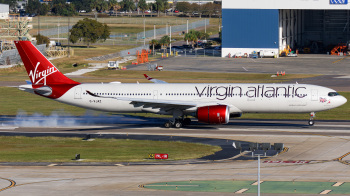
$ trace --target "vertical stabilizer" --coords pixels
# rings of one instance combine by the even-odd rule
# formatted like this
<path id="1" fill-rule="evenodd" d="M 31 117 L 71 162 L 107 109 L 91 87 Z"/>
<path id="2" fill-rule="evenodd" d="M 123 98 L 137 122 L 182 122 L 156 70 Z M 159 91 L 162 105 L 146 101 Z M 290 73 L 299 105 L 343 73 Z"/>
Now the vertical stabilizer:
<path id="1" fill-rule="evenodd" d="M 30 41 L 15 41 L 15 44 L 23 62 L 26 69 L 29 77 L 33 85 L 42 85 L 46 86 L 47 85 L 72 84 L 81 84 L 70 79 L 61 73 Z"/>
<path id="2" fill-rule="evenodd" d="M 32 85 L 32 89 L 34 89 L 30 91 L 39 95 L 53 99 L 59 98 L 63 95 L 69 90 L 80 83 L 72 80 L 67 77 L 60 72 L 30 41 L 16 41 L 14 42 L 23 62 L 31 82 L 26 82 Z"/>

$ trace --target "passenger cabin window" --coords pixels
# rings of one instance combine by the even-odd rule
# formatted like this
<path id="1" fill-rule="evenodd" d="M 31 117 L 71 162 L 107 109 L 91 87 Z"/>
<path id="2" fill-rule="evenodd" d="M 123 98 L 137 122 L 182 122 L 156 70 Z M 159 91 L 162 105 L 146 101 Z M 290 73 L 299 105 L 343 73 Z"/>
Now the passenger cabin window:
<path id="1" fill-rule="evenodd" d="M 331 97 L 339 95 L 337 92 L 329 92 L 328 95 L 329 96 Z"/>

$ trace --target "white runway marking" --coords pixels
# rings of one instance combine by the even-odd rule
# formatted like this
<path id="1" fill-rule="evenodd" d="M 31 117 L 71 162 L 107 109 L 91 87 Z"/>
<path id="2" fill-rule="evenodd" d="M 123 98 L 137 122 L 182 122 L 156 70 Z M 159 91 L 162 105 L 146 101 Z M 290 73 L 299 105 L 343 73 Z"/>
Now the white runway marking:
<path id="1" fill-rule="evenodd" d="M 4 126 L 0 126 L 0 131 L 1 129 L 6 130 L 13 130 L 19 127 Z"/>
<path id="2" fill-rule="evenodd" d="M 334 78 L 341 79 L 350 79 L 350 75 L 346 75 L 348 76 L 342 76 L 336 77 Z"/>

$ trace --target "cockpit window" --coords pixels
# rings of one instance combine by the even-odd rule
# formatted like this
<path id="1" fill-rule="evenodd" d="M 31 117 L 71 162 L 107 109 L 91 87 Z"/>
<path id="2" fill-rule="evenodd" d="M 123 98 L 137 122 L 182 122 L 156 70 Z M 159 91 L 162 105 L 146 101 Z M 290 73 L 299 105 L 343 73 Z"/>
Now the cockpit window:
<path id="1" fill-rule="evenodd" d="M 331 97 L 339 95 L 337 92 L 329 92 L 328 95 L 329 96 Z"/>

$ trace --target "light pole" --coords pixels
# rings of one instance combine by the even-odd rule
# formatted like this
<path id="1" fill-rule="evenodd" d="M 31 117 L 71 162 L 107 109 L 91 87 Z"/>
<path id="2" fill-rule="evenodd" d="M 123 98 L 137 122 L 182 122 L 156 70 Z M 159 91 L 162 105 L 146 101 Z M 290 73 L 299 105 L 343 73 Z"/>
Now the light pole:
<path id="1" fill-rule="evenodd" d="M 258 196 L 260 196 L 260 154 L 258 154 L 258 194 L 257 192 Z"/>
<path id="2" fill-rule="evenodd" d="M 172 55 L 171 46 L 171 25 L 170 28 L 170 57 Z"/>
<path id="3" fill-rule="evenodd" d="M 166 35 L 168 35 L 168 21 L 166 24 Z"/>
<path id="4" fill-rule="evenodd" d="M 189 33 L 188 30 L 189 20 L 187 18 L 187 29 L 186 33 L 188 34 Z M 188 44 L 188 38 L 186 41 L 188 46 L 189 42 Z"/>
<path id="5" fill-rule="evenodd" d="M 144 37 L 143 35 L 144 43 L 144 47 L 145 45 L 145 38 L 146 40 L 145 33 L 145 18 L 144 20 Z"/>
<path id="6" fill-rule="evenodd" d="M 60 28 L 59 19 L 61 18 L 58 18 L 58 25 L 57 23 L 58 31 L 58 43 L 59 41 L 59 26 Z"/>
<path id="7" fill-rule="evenodd" d="M 154 39 L 156 39 L 156 25 L 154 23 Z"/>
<path id="8" fill-rule="evenodd" d="M 70 56 L 70 39 L 69 41 L 70 35 L 70 16 L 68 16 L 68 53 L 67 54 L 69 58 Z"/>

